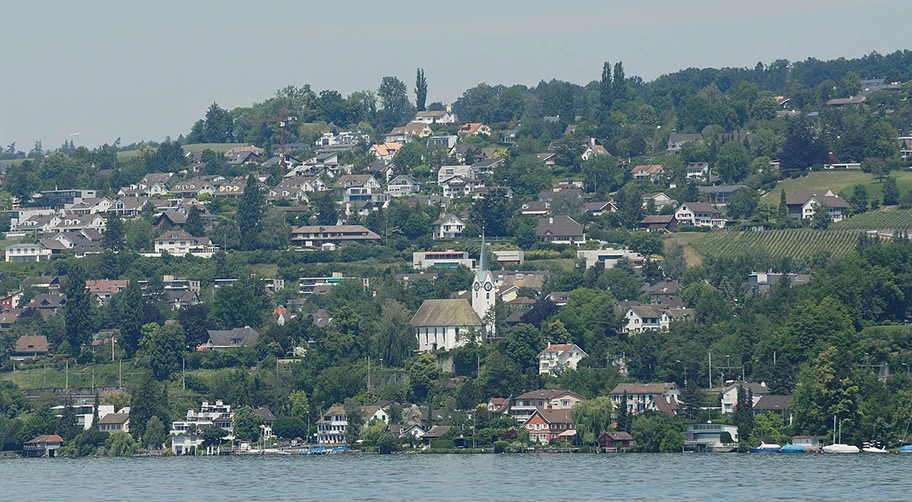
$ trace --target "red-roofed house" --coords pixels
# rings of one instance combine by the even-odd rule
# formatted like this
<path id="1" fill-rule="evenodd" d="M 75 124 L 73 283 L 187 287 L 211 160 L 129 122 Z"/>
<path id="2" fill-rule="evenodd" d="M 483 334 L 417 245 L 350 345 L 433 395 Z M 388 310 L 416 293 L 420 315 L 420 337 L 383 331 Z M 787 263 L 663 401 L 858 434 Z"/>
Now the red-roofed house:
<path id="1" fill-rule="evenodd" d="M 13 351 L 10 355 L 11 359 L 19 360 L 47 355 L 49 348 L 46 336 L 20 336 L 17 340 Z"/>
<path id="2" fill-rule="evenodd" d="M 535 441 L 544 444 L 548 444 L 558 440 L 562 437 L 570 439 L 575 433 L 572 420 L 570 416 L 570 410 L 566 409 L 536 409 L 524 425 L 529 434 L 530 441 Z"/>
<path id="3" fill-rule="evenodd" d="M 94 295 L 101 301 L 105 300 L 118 293 L 126 289 L 129 282 L 128 280 L 86 280 L 86 287 L 89 293 Z"/>
<path id="4" fill-rule="evenodd" d="M 655 182 L 660 176 L 664 174 L 664 169 L 662 165 L 637 165 L 631 171 L 631 176 L 637 181 L 649 180 Z"/>
<path id="5" fill-rule="evenodd" d="M 23 455 L 31 457 L 54 457 L 57 449 L 62 446 L 64 439 L 58 435 L 54 434 L 52 435 L 41 435 L 29 441 L 23 443 Z"/>
<path id="6" fill-rule="evenodd" d="M 539 373 L 546 375 L 556 374 L 565 369 L 571 369 L 575 370 L 579 361 L 588 355 L 584 351 L 575 344 L 553 344 L 549 343 L 547 348 L 542 351 L 538 356 L 539 362 Z"/>
<path id="7" fill-rule="evenodd" d="M 492 133 L 490 127 L 482 123 L 466 123 L 458 130 L 457 134 L 460 136 L 480 136 L 478 135 L 488 136 Z"/>

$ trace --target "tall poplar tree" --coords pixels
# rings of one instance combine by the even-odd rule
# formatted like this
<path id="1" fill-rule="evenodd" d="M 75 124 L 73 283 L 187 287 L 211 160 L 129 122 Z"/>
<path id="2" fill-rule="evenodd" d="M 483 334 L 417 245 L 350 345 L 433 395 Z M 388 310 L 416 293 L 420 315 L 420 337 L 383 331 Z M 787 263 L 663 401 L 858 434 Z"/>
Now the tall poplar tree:
<path id="1" fill-rule="evenodd" d="M 427 94 L 427 83 L 423 68 L 417 68 L 416 85 L 415 91 L 416 97 L 416 106 L 418 111 L 424 111 L 425 109 Z"/>
<path id="2" fill-rule="evenodd" d="M 256 237 L 260 221 L 263 215 L 265 201 L 265 197 L 255 176 L 252 174 L 248 176 L 247 183 L 238 206 L 237 217 L 238 226 L 242 242 L 244 247 L 249 248 L 256 245 Z"/>
<path id="3" fill-rule="evenodd" d="M 70 346 L 72 355 L 79 355 L 80 347 L 88 342 L 94 329 L 94 307 L 89 293 L 86 288 L 86 282 L 85 273 L 81 265 L 77 262 L 73 262 L 69 267 L 67 276 L 66 295 L 67 300 L 64 309 L 65 330 L 67 339 Z"/>
<path id="4" fill-rule="evenodd" d="M 611 109 L 613 97 L 611 63 L 606 61 L 603 65 L 602 75 L 599 87 L 600 110 L 603 114 L 607 114 Z"/>
<path id="5" fill-rule="evenodd" d="M 123 292 L 119 293 L 119 298 L 117 304 L 119 306 L 120 336 L 119 342 L 128 357 L 133 357 L 139 345 L 142 333 L 141 332 L 144 321 L 143 299 L 139 284 L 135 281 L 131 279 Z"/>
<path id="6" fill-rule="evenodd" d="M 614 71 L 612 89 L 612 97 L 613 101 L 621 101 L 625 99 L 626 95 L 626 80 L 622 62 L 618 61 L 614 67 Z"/>

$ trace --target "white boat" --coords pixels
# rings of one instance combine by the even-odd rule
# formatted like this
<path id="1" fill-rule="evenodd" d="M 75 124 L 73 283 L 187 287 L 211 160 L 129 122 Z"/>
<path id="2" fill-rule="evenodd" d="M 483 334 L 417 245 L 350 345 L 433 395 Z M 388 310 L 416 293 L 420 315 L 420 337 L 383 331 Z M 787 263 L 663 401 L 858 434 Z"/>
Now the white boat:
<path id="1" fill-rule="evenodd" d="M 836 426 L 836 417 L 834 414 L 834 444 L 828 445 L 823 447 L 822 450 L 824 453 L 837 454 L 857 454 L 861 451 L 857 446 L 844 444 L 841 443 L 841 420 L 839 423 L 839 443 L 836 442 L 837 427 Z"/>
<path id="2" fill-rule="evenodd" d="M 865 447 L 861 450 L 865 453 L 888 453 L 888 450 L 882 448 L 874 447 L 876 446 L 871 446 L 869 447 Z"/>
<path id="3" fill-rule="evenodd" d="M 837 443 L 837 444 L 828 445 L 823 447 L 822 449 L 825 453 L 838 454 L 858 454 L 861 450 L 857 446 Z"/>

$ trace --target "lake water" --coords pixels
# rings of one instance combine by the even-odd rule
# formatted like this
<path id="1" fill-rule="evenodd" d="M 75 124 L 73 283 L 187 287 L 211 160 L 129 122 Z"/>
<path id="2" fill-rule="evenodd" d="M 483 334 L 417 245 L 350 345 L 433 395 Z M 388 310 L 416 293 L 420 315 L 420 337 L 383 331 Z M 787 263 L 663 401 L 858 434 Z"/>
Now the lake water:
<path id="1" fill-rule="evenodd" d="M 750 500 L 773 499 L 810 500 L 912 500 L 912 455 L 853 455 L 623 454 L 578 454 L 466 455 L 340 455 L 316 457 L 296 456 L 165 457 L 76 459 L 0 459 L 0 500 L 207 500 L 372 500 L 391 502 L 402 500 L 598 500 Z"/>

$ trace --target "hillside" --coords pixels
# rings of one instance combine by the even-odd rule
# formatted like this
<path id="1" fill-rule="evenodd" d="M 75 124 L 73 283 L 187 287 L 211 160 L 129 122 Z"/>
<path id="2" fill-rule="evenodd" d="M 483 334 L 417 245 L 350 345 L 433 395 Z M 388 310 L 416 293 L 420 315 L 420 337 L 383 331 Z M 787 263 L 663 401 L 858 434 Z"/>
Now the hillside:
<path id="1" fill-rule="evenodd" d="M 778 204 L 781 191 L 785 190 L 787 194 L 798 190 L 819 190 L 828 189 L 837 194 L 844 191 L 849 195 L 854 185 L 860 184 L 864 185 L 870 198 L 882 199 L 882 183 L 869 173 L 858 171 L 823 171 L 819 172 L 812 172 L 805 176 L 793 179 L 787 179 L 778 183 L 777 187 L 762 197 L 760 201 L 770 204 Z M 889 174 L 896 179 L 900 194 L 912 190 L 912 171 L 894 171 Z"/>
<path id="2" fill-rule="evenodd" d="M 823 251 L 837 257 L 844 256 L 854 250 L 859 232 L 852 230 L 836 230 L 787 229 L 752 232 L 717 231 L 706 233 L 681 233 L 676 236 L 677 240 L 695 253 L 704 258 L 726 256 L 733 257 L 748 254 L 766 253 L 773 259 L 788 257 L 799 259 L 809 259 Z M 688 256 L 688 264 L 696 261 L 694 257 Z"/>

